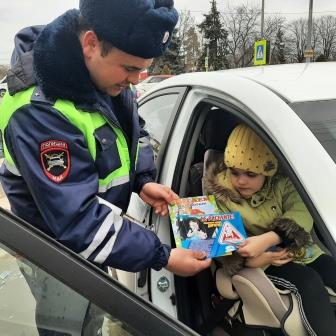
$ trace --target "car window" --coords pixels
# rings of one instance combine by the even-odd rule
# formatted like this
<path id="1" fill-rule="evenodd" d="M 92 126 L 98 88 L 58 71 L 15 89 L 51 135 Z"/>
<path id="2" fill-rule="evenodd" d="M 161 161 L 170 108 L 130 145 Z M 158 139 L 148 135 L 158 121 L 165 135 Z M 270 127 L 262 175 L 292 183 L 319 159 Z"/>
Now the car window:
<path id="1" fill-rule="evenodd" d="M 174 319 L 162 313 L 159 309 L 127 290 L 105 272 L 95 266 L 43 233 L 11 214 L 0 209 L 0 326 L 0 335 L 22 336 L 57 335 L 69 336 L 100 335 L 106 336 L 115 335 L 125 336 L 132 335 L 193 335 L 192 331 Z"/>
<path id="2" fill-rule="evenodd" d="M 81 335 L 82 332 L 88 332 L 92 324 L 101 321 L 103 328 L 103 335 L 109 335 L 109 330 L 113 330 L 123 332 L 123 335 L 132 335 L 137 333 L 126 323 L 121 321 L 116 318 L 111 316 L 90 302 L 85 298 L 34 264 L 2 244 L 0 244 L 0 300 L 1 304 L 0 315 L 0 335 L 39 335 L 38 331 L 43 334 L 45 332 L 53 332 L 63 333 L 71 335 Z M 48 300 L 52 300 L 54 304 L 51 309 Z M 36 319 L 39 323 L 39 329 L 36 325 Z"/>
<path id="3" fill-rule="evenodd" d="M 309 127 L 311 131 L 329 154 L 336 164 L 336 101 L 331 101 L 303 102 L 292 104 L 294 110 L 303 121 Z"/>
<path id="4" fill-rule="evenodd" d="M 166 129 L 173 110 L 176 103 L 179 95 L 174 93 L 175 94 L 168 94 L 159 96 L 147 101 L 139 107 L 139 113 L 141 117 L 145 120 L 146 124 L 146 129 L 150 135 L 152 144 L 155 151 L 157 153 L 159 149 Z"/>

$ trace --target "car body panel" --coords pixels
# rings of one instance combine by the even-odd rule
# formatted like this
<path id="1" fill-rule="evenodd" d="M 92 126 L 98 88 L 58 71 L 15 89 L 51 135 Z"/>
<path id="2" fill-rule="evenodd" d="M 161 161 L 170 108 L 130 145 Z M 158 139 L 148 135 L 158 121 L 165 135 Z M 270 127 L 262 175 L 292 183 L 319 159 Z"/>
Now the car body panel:
<path id="1" fill-rule="evenodd" d="M 221 71 L 204 73 L 204 72 L 179 75 L 169 79 L 163 83 L 159 83 L 155 88 L 156 91 L 162 87 L 173 86 L 194 86 L 202 83 L 204 87 L 215 88 L 221 88 L 223 81 L 228 80 L 230 76 L 244 78 L 260 84 L 275 92 L 289 102 L 309 101 L 335 99 L 334 80 L 336 72 L 336 62 L 322 62 L 320 63 L 308 63 L 259 66 L 239 69 L 233 69 Z"/>
<path id="2" fill-rule="evenodd" d="M 158 85 L 139 99 L 139 105 L 160 94 L 164 90 L 176 88 L 186 88 L 188 92 L 180 107 L 173 129 L 167 128 L 166 133 L 170 132 L 169 141 L 163 150 L 165 154 L 161 158 L 160 175 L 159 182 L 170 186 L 174 185 L 174 175 L 179 164 L 185 164 L 185 158 L 180 156 L 193 112 L 201 101 L 211 101 L 220 105 L 230 106 L 232 110 L 237 111 L 242 119 L 261 130 L 262 134 L 281 159 L 292 171 L 293 181 L 310 210 L 315 217 L 315 224 L 321 228 L 329 245 L 331 252 L 335 254 L 336 228 L 335 222 L 336 214 L 336 208 L 333 204 L 336 187 L 336 164 L 307 126 L 291 108 L 290 103 L 306 101 L 335 100 L 336 94 L 333 81 L 336 70 L 336 63 L 321 64 L 302 64 L 260 67 L 230 70 L 220 72 L 196 73 L 181 75 L 169 79 Z M 158 304 L 168 312 L 175 308 L 168 298 L 170 294 L 159 293 L 156 288 L 156 282 L 150 284 L 152 293 L 152 302 Z M 156 218 L 156 229 L 161 240 L 166 241 L 170 239 L 169 218 Z M 166 275 L 156 273 L 154 280 Z M 174 280 L 172 275 L 169 280 Z"/>
<path id="3" fill-rule="evenodd" d="M 241 76 L 234 77 L 229 70 L 227 75 L 220 77 L 222 73 L 194 74 L 179 76 L 167 81 L 165 85 L 169 87 L 186 83 L 195 88 L 194 96 L 201 95 L 202 91 L 208 90 L 210 95 L 213 90 L 213 96 L 221 97 L 226 101 L 232 100 L 236 106 L 243 108 L 251 119 L 258 121 L 265 131 L 269 135 L 285 156 L 289 163 L 301 180 L 307 192 L 323 217 L 333 235 L 336 237 L 336 226 L 331 225 L 336 214 L 331 207 L 334 198 L 333 194 L 336 189 L 336 173 L 335 164 L 319 142 L 307 127 L 282 98 L 269 89 Z M 188 120 L 186 110 L 192 110 L 197 100 L 193 97 L 187 98 L 180 113 L 184 118 L 183 123 L 187 124 Z M 320 168 L 320 160 L 312 160 L 311 157 L 320 157 L 324 164 L 323 169 L 324 173 L 319 176 L 323 181 L 316 178 L 316 173 Z M 302 148 L 302 142 L 310 151 L 309 156 Z M 172 141 L 178 140 L 179 135 L 172 135 Z M 173 148 L 179 148 L 179 144 L 172 144 Z M 308 100 L 311 98 L 307 92 L 305 96 Z M 331 185 L 326 191 L 324 185 Z M 167 174 L 174 174 L 170 170 Z M 184 135 L 183 131 L 177 132 Z"/>

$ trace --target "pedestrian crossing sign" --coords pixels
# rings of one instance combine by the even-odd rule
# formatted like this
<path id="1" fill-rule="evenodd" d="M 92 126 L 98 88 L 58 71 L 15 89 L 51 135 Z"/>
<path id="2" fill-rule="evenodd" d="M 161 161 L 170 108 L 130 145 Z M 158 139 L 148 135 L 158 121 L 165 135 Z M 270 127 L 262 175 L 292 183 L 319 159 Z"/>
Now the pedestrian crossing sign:
<path id="1" fill-rule="evenodd" d="M 265 65 L 267 62 L 267 41 L 265 40 L 258 40 L 260 41 L 256 41 L 254 47 L 254 65 Z"/>

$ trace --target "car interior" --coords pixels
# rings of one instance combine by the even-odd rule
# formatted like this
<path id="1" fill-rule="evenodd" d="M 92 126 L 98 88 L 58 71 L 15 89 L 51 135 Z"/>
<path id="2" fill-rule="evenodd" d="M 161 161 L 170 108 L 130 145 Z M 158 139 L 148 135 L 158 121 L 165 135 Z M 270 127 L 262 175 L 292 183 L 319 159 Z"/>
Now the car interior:
<path id="1" fill-rule="evenodd" d="M 193 277 L 187 278 L 176 277 L 175 283 L 177 307 L 179 319 L 202 335 L 289 335 L 302 336 L 307 335 L 304 323 L 301 318 L 297 299 L 294 293 L 277 288 L 261 269 L 244 268 L 237 274 L 231 277 L 218 270 L 206 270 Z M 223 160 L 223 156 L 228 137 L 235 126 L 242 122 L 246 122 L 253 127 L 250 121 L 232 107 L 209 102 L 200 103 L 194 112 L 194 117 L 190 123 L 186 137 L 183 142 L 188 150 L 181 149 L 180 154 L 183 158 L 184 166 L 176 169 L 176 174 L 181 177 L 173 179 L 173 189 L 178 192 L 181 197 L 187 197 L 203 195 L 202 178 L 210 164 L 216 160 Z M 312 238 L 328 253 L 328 251 L 322 243 L 323 239 L 316 227 Z M 219 293 L 214 282 L 219 282 L 227 285 L 219 287 L 226 288 Z M 331 302 L 336 303 L 336 294 L 329 290 Z M 190 306 L 184 303 L 190 301 Z"/>

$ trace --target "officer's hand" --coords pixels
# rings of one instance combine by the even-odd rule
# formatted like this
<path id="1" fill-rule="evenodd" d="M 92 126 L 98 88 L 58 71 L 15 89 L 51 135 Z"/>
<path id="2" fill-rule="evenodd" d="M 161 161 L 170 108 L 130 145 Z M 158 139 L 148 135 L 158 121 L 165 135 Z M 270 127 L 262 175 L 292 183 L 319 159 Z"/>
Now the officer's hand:
<path id="1" fill-rule="evenodd" d="M 152 182 L 145 184 L 142 189 L 139 195 L 143 201 L 150 205 L 154 208 L 156 214 L 164 216 L 168 214 L 168 204 L 174 203 L 179 197 L 167 186 Z"/>
<path id="2" fill-rule="evenodd" d="M 179 248 L 173 248 L 171 252 L 166 269 L 178 275 L 183 276 L 191 276 L 207 268 L 211 265 L 211 259 L 205 259 L 206 255 L 204 252 L 192 251 L 194 250 Z"/>

